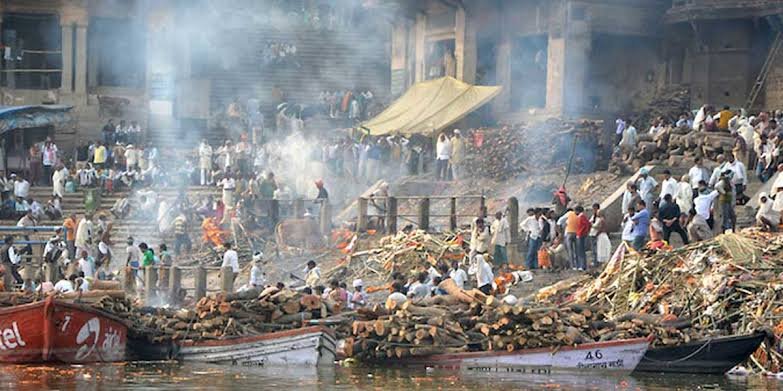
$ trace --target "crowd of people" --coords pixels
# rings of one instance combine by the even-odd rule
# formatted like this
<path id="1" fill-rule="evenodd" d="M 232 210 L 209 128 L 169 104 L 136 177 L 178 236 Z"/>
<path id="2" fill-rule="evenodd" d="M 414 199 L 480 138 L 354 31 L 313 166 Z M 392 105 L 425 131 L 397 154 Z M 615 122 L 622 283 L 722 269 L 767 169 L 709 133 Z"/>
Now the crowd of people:
<path id="1" fill-rule="evenodd" d="M 675 123 L 670 123 L 662 118 L 655 119 L 647 133 L 654 136 L 667 132 L 673 127 L 684 128 L 698 132 L 727 134 L 733 139 L 731 149 L 715 157 L 714 166 L 711 170 L 707 168 L 703 157 L 697 157 L 686 175 L 682 176 L 679 181 L 666 174 L 661 189 L 661 199 L 668 194 L 679 209 L 681 215 L 679 226 L 686 227 L 691 236 L 702 239 L 712 236 L 708 233 L 737 229 L 736 206 L 746 204 L 751 200 L 745 193 L 749 182 L 754 177 L 764 184 L 782 168 L 783 134 L 778 124 L 783 118 L 783 111 L 761 112 L 756 116 L 748 116 L 744 110 L 736 112 L 727 106 L 720 110 L 706 104 L 693 116 L 688 113 L 683 113 Z M 778 194 L 783 188 L 783 183 L 779 180 L 773 184 L 771 193 L 761 194 L 756 221 L 758 225 L 768 230 L 777 230 L 783 210 L 783 200 L 778 200 Z M 646 179 L 641 183 L 629 184 L 622 210 L 632 215 L 630 207 L 635 207 L 630 200 L 636 192 L 649 208 L 653 208 L 654 197 L 652 191 L 658 184 L 654 179 Z M 638 129 L 618 118 L 616 131 L 619 150 L 632 151 L 638 146 Z M 664 224 L 662 231 L 668 240 L 669 227 Z M 675 213 L 670 207 L 668 213 Z"/>

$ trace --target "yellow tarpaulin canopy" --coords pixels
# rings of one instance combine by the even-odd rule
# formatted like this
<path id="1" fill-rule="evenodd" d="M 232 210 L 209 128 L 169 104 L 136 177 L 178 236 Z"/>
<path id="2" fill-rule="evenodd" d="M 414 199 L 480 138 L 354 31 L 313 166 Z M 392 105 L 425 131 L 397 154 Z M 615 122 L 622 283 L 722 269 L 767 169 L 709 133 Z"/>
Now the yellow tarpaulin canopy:
<path id="1" fill-rule="evenodd" d="M 463 82 L 451 77 L 444 77 L 438 79 L 421 82 L 414 85 L 402 96 L 393 103 L 385 110 L 372 119 L 362 124 L 374 136 L 393 134 L 411 135 L 416 134 L 430 134 L 441 130 L 461 119 L 499 94 L 501 87 L 497 86 L 474 86 Z"/>

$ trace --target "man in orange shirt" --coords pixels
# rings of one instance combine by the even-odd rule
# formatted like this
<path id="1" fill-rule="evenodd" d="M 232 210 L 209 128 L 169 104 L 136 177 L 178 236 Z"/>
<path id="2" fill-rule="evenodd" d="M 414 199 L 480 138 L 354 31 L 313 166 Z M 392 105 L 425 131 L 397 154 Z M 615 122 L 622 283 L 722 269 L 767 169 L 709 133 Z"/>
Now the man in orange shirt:
<path id="1" fill-rule="evenodd" d="M 561 218 L 558 222 L 560 226 L 565 225 L 564 232 L 564 243 L 569 256 L 569 264 L 572 269 L 576 269 L 578 264 L 577 261 L 577 239 L 576 235 L 578 226 L 578 215 L 570 207 L 568 210 Z"/>
<path id="2" fill-rule="evenodd" d="M 729 131 L 729 122 L 734 115 L 729 106 L 724 106 L 723 110 L 719 112 L 718 117 L 718 129 L 722 131 Z"/>
<path id="3" fill-rule="evenodd" d="M 75 242 L 76 230 L 78 225 L 78 221 L 77 217 L 75 213 L 72 213 L 64 220 L 63 225 L 66 230 L 66 244 L 68 252 L 68 256 L 71 260 L 75 259 Z"/>
<path id="4" fill-rule="evenodd" d="M 582 205 L 575 207 L 575 211 L 577 215 L 576 242 L 576 261 L 577 263 L 576 268 L 582 271 L 586 270 L 587 266 L 586 261 L 586 243 L 591 225 Z"/>

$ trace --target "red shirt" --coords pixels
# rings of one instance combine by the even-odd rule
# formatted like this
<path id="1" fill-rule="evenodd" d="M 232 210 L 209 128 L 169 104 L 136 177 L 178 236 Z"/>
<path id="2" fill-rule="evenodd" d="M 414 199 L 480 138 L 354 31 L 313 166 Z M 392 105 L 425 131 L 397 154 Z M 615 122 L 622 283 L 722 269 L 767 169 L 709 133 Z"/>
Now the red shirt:
<path id="1" fill-rule="evenodd" d="M 578 214 L 578 216 L 576 236 L 579 238 L 586 237 L 588 234 L 591 227 L 590 222 L 585 213 Z"/>

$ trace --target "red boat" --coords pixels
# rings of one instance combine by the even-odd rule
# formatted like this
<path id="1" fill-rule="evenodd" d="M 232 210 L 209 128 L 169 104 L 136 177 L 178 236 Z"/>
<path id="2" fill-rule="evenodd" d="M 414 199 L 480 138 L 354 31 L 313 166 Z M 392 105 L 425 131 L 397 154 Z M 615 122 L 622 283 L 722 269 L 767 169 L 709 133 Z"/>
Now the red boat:
<path id="1" fill-rule="evenodd" d="M 73 363 L 108 362 L 123 361 L 126 356 L 127 326 L 119 319 L 88 306 L 55 300 L 51 297 L 43 301 L 0 309 L 0 363 L 35 363 L 50 362 Z"/>

